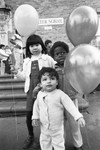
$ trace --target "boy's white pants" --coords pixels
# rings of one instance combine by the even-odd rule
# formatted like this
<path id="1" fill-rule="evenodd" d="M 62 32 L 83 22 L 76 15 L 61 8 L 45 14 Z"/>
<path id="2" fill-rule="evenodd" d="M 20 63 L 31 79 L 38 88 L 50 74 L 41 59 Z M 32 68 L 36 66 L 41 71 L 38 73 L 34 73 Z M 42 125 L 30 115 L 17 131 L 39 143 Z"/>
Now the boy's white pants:
<path id="1" fill-rule="evenodd" d="M 81 147 L 83 145 L 82 134 L 81 136 L 80 126 L 78 124 L 68 112 L 66 112 L 66 115 L 67 119 L 66 119 L 64 124 L 65 128 L 65 132 L 63 129 L 55 130 L 57 131 L 45 129 L 42 128 L 41 131 L 40 139 L 41 149 L 44 150 L 52 150 L 52 148 L 53 146 L 55 150 L 65 150 L 65 141 L 67 137 L 68 139 L 67 132 L 69 130 L 66 130 L 67 125 L 65 124 L 69 123 L 71 135 L 72 135 L 73 143 L 74 146 L 77 147 Z M 77 98 L 74 102 L 77 108 L 78 108 L 78 103 Z M 65 133 L 65 137 L 64 139 L 64 135 Z"/>
<path id="2" fill-rule="evenodd" d="M 41 132 L 40 136 L 40 140 L 41 150 L 52 150 L 52 147 L 54 147 L 54 150 L 65 150 L 65 144 L 64 140 L 65 142 L 64 137 L 64 129 L 60 128 L 62 129 L 56 130 L 42 129 Z"/>
<path id="3" fill-rule="evenodd" d="M 69 123 L 71 135 L 72 136 L 73 144 L 75 147 L 81 147 L 83 145 L 82 134 L 81 136 L 80 126 L 78 124 L 68 112 L 66 112 L 66 117 L 64 125 L 65 127 L 65 132 L 66 132 L 66 126 L 68 126 L 65 124 Z M 76 99 L 75 98 L 74 102 L 77 108 L 78 108 L 78 100 Z M 66 133 L 65 134 L 66 137 L 64 138 L 68 138 L 67 135 L 67 133 Z"/>

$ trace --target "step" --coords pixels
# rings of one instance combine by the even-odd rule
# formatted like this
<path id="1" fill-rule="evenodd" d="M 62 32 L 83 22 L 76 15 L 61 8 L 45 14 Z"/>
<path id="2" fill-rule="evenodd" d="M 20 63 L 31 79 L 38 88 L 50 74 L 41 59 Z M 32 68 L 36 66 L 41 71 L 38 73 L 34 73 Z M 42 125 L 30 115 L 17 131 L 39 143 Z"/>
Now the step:
<path id="1" fill-rule="evenodd" d="M 9 94 L 13 94 L 20 93 L 18 94 L 23 93 L 24 93 L 24 89 L 22 88 L 14 88 L 16 89 L 13 88 L 11 89 L 1 90 L 0 93 L 0 95 L 5 95 L 5 96 Z"/>
<path id="2" fill-rule="evenodd" d="M 26 100 L 26 94 L 24 92 L 22 93 L 17 92 L 19 93 L 14 92 L 16 93 L 13 92 L 11 93 L 1 93 L 0 96 L 0 101 L 5 101 L 3 100 L 8 101 L 14 100 L 15 101 L 21 101 L 19 100 L 24 101 Z"/>
<path id="3" fill-rule="evenodd" d="M 12 84 L 0 85 L 0 94 L 5 93 L 11 93 L 16 91 L 17 93 L 20 92 L 18 93 L 24 92 L 24 84 L 22 83 L 19 84 L 11 85 Z"/>
<path id="4" fill-rule="evenodd" d="M 15 88 L 15 89 L 22 88 L 24 89 L 24 83 L 21 82 L 20 84 L 16 84 L 18 83 L 14 84 L 14 86 L 11 85 L 13 84 L 8 83 L 10 84 L 3 85 L 0 85 L 0 90 L 7 90 L 11 89 L 11 90 Z"/>
<path id="5" fill-rule="evenodd" d="M 18 102 L 20 101 L 15 102 L 9 101 L 10 102 L 5 101 L 7 102 L 3 101 L 1 102 L 0 103 L 0 117 L 5 117 L 16 116 L 14 117 L 18 116 L 22 116 L 26 115 L 26 101 L 22 101 Z"/>
<path id="6" fill-rule="evenodd" d="M 5 75 L 0 75 L 0 80 L 3 79 L 1 80 L 5 79 L 9 79 L 12 78 L 10 79 L 14 78 L 14 75 L 12 74 L 3 74 Z"/>
<path id="7" fill-rule="evenodd" d="M 16 79 L 6 79 L 4 80 L 0 79 L 0 86 L 7 86 L 5 85 L 13 86 L 17 84 L 18 85 L 23 84 L 23 87 L 25 82 L 24 80 Z"/>

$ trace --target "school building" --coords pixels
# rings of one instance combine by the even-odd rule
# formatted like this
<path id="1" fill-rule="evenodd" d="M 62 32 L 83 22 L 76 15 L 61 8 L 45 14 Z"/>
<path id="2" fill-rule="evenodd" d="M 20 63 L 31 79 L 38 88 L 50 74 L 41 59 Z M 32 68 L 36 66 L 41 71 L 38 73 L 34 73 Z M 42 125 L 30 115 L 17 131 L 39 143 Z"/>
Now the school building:
<path id="1" fill-rule="evenodd" d="M 47 39 L 51 39 L 53 42 L 58 40 L 62 40 L 68 43 L 70 43 L 70 42 L 67 37 L 66 32 L 66 21 L 71 12 L 76 8 L 83 5 L 89 6 L 95 9 L 99 16 L 100 10 L 100 1 L 98 0 L 2 0 L 6 3 L 5 4 L 11 7 L 12 17 L 11 15 L 12 21 L 12 27 L 13 25 L 12 31 L 9 31 L 9 35 L 10 37 L 12 33 L 13 35 L 14 23 L 13 18 L 15 10 L 19 7 L 17 6 L 19 6 L 23 4 L 29 4 L 33 6 L 37 11 L 39 13 L 40 23 L 39 27 L 36 33 L 37 33 L 42 36 L 44 40 Z M 9 26 L 11 27 L 10 24 Z"/>
<path id="2" fill-rule="evenodd" d="M 50 39 L 53 42 L 60 40 L 65 42 L 69 44 L 71 50 L 73 47 L 73 45 L 68 38 L 68 37 L 66 33 L 66 22 L 68 17 L 73 11 L 75 9 L 80 6 L 84 6 L 83 5 L 92 7 L 97 13 L 99 17 L 100 13 L 100 1 L 98 0 L 1 0 L 0 3 L 0 44 L 3 43 L 7 45 L 10 45 L 10 39 L 14 34 L 15 30 L 14 21 L 14 14 L 16 10 L 20 5 L 24 4 L 28 4 L 34 7 L 37 11 L 39 15 L 39 26 L 36 32 L 36 34 L 39 34 L 42 38 L 44 42 L 46 39 Z M 94 37 L 93 41 L 92 41 L 95 46 L 100 47 L 100 36 L 99 34 L 95 37 Z M 23 43 L 24 47 L 25 45 L 25 40 Z"/>

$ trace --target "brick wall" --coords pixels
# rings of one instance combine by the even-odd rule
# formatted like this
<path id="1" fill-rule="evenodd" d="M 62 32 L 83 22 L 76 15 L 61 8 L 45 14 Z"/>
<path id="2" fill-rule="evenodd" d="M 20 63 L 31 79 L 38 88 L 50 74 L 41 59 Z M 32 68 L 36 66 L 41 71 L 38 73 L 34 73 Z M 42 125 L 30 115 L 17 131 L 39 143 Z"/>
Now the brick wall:
<path id="1" fill-rule="evenodd" d="M 18 6 L 20 6 L 22 4 L 29 4 L 33 6 L 38 11 L 40 19 L 41 18 L 64 18 L 64 24 L 62 25 L 52 25 L 52 29 L 45 30 L 44 26 L 39 26 L 38 31 L 37 29 L 37 34 L 41 35 L 44 41 L 46 39 L 50 39 L 54 42 L 58 40 L 62 40 L 70 44 L 71 45 L 67 37 L 66 32 L 65 26 L 66 24 L 66 20 L 70 13 L 76 8 L 82 5 L 85 5 L 93 7 L 96 11 L 99 8 L 100 4 L 100 0 L 5 0 L 6 4 L 10 5 L 12 8 L 13 15 Z"/>

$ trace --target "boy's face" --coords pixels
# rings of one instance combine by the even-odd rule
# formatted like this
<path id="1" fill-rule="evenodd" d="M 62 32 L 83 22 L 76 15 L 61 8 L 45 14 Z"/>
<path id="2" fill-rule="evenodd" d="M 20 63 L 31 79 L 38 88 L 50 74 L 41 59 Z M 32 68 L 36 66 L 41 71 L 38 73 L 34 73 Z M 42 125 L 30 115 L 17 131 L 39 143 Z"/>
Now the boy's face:
<path id="1" fill-rule="evenodd" d="M 54 60 L 61 65 L 64 65 L 64 63 L 67 53 L 64 48 L 59 46 L 60 47 L 56 47 L 54 51 Z"/>
<path id="2" fill-rule="evenodd" d="M 34 44 L 29 46 L 30 52 L 34 55 L 39 55 L 42 51 L 42 46 L 39 44 Z"/>
<path id="3" fill-rule="evenodd" d="M 44 73 L 46 74 L 42 75 L 41 80 L 41 85 L 43 90 L 47 92 L 51 92 L 51 91 L 55 90 L 58 84 L 58 81 L 55 76 L 51 76 L 53 77 L 49 76 L 49 73 Z"/>

